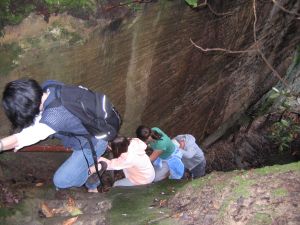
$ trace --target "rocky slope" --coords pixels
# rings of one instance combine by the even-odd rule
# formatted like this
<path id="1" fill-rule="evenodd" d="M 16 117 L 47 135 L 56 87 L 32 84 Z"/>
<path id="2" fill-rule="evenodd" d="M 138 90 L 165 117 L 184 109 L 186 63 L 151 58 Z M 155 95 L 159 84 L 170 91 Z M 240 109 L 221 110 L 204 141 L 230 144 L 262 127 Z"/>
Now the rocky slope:
<path id="1" fill-rule="evenodd" d="M 102 193 L 87 193 L 85 188 L 80 188 L 65 190 L 56 190 L 51 183 L 51 168 L 46 172 L 40 174 L 33 171 L 43 157 L 36 156 L 37 161 L 30 164 L 20 165 L 23 169 L 15 178 L 9 177 L 9 171 L 3 171 L 6 175 L 6 179 L 1 179 L 0 186 L 0 222 L 4 225 L 37 225 L 41 224 L 54 225 L 62 224 L 66 225 L 95 224 L 109 225 L 122 224 L 127 225 L 158 224 L 162 225 L 171 224 L 227 225 L 261 225 L 282 224 L 297 225 L 300 221 L 299 215 L 300 209 L 300 162 L 245 171 L 239 170 L 228 172 L 213 172 L 200 179 L 192 180 L 172 181 L 168 180 L 147 186 L 132 188 L 114 188 Z M 30 170 L 36 174 L 35 176 L 30 173 L 24 176 Z M 45 162 L 44 166 L 49 166 Z"/>

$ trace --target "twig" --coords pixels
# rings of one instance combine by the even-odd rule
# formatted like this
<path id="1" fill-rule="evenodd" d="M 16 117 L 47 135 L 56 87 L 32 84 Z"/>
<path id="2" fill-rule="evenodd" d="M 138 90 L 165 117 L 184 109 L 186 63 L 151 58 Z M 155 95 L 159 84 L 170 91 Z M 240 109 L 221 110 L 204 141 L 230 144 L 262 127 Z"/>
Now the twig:
<path id="1" fill-rule="evenodd" d="M 147 225 L 159 222 L 159 221 L 172 217 L 169 215 L 164 215 L 166 216 L 162 216 L 158 218 L 151 220 L 147 222 Z"/>
<path id="2" fill-rule="evenodd" d="M 255 52 L 258 50 L 254 50 L 248 49 L 250 50 L 232 50 L 221 48 L 204 48 L 194 43 L 192 39 L 190 37 L 190 42 L 197 48 L 204 52 L 217 51 L 221 51 L 226 53 L 237 54 L 244 53 Z"/>
<path id="3" fill-rule="evenodd" d="M 153 1 L 151 0 L 131 0 L 133 1 L 124 2 L 120 2 L 119 4 L 108 6 L 107 5 L 106 10 L 110 10 L 115 8 L 125 6 L 136 3 L 140 4 L 145 3 L 150 3 Z"/>
<path id="4" fill-rule="evenodd" d="M 256 27 L 257 20 L 256 5 L 256 0 L 253 0 L 253 11 L 254 15 L 253 30 L 253 35 L 254 41 L 257 45 Z M 258 49 L 258 47 L 256 44 L 256 48 Z"/>
<path id="5" fill-rule="evenodd" d="M 208 2 L 207 5 L 211 12 L 216 15 L 219 16 L 231 15 L 234 13 L 230 11 L 225 13 L 219 13 L 217 12 L 213 9 L 212 8 L 210 4 Z"/>
<path id="6" fill-rule="evenodd" d="M 267 59 L 261 50 L 258 45 L 256 31 L 257 16 L 256 7 L 256 0 L 253 0 L 253 11 L 254 15 L 253 32 L 254 43 L 255 49 L 243 50 L 233 50 L 221 48 L 204 48 L 194 43 L 190 37 L 190 42 L 197 48 L 204 52 L 217 51 L 221 51 L 227 53 L 234 54 L 247 53 L 251 52 L 255 52 L 259 53 L 261 57 L 267 66 L 274 74 L 287 88 L 287 89 L 291 90 L 290 86 L 288 84 L 281 76 L 271 64 Z M 198 6 L 201 6 L 208 5 L 207 0 L 204 0 L 206 1 Z M 276 0 L 271 0 L 274 1 Z"/>
<path id="7" fill-rule="evenodd" d="M 207 6 L 208 2 L 207 4 L 207 0 L 203 0 L 205 1 L 197 6 L 198 7 L 200 7 Z"/>
<path id="8" fill-rule="evenodd" d="M 295 15 L 300 16 L 300 14 L 295 12 L 290 11 L 285 8 L 281 5 L 275 0 L 272 0 L 272 1 L 274 4 L 275 5 L 279 8 L 285 12 L 289 14 L 291 14 Z M 298 18 L 296 19 L 300 19 L 300 17 Z"/>
<path id="9" fill-rule="evenodd" d="M 211 12 L 217 16 L 219 16 L 232 15 L 233 13 L 234 12 L 220 13 L 216 12 L 207 1 L 208 0 L 204 0 L 204 2 L 198 5 L 197 6 L 196 8 L 204 7 L 207 6 L 210 10 Z"/>
<path id="10" fill-rule="evenodd" d="M 300 113 L 299 112 L 291 111 L 289 112 L 298 116 L 300 116 Z"/>
<path id="11" fill-rule="evenodd" d="M 258 45 L 256 31 L 257 16 L 256 7 L 256 0 L 253 0 L 253 11 L 254 15 L 253 32 L 253 36 L 255 44 L 257 51 L 258 52 L 265 63 L 269 68 L 275 75 L 286 87 L 286 88 L 291 90 L 291 89 L 288 84 L 274 68 L 269 62 L 261 50 Z"/>
<path id="12" fill-rule="evenodd" d="M 265 56 L 260 49 L 257 49 L 259 54 L 260 54 L 263 60 L 266 64 L 272 71 L 279 80 L 285 85 L 287 89 L 291 90 L 290 86 L 289 85 L 281 76 L 273 67 L 269 62 Z"/>

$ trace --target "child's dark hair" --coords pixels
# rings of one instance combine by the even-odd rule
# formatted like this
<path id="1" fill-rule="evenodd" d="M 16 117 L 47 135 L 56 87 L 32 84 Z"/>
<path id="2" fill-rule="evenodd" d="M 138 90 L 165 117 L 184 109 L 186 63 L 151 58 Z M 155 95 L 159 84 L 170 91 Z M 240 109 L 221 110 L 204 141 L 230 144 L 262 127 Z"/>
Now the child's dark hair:
<path id="1" fill-rule="evenodd" d="M 41 99 L 43 94 L 42 89 L 38 82 L 32 79 L 20 79 L 8 83 L 5 87 L 3 94 L 2 100 L 2 104 L 5 113 L 12 124 L 13 129 L 22 129 L 31 125 L 34 121 L 35 117 L 39 114 L 40 110 Z"/>
<path id="2" fill-rule="evenodd" d="M 130 144 L 130 139 L 123 136 L 117 136 L 111 143 L 111 147 L 114 158 L 118 158 L 122 153 L 127 152 L 129 144 Z"/>
<path id="3" fill-rule="evenodd" d="M 156 140 L 160 140 L 162 136 L 163 135 L 159 133 L 159 132 L 151 130 L 149 127 L 142 125 L 140 125 L 136 130 L 136 136 L 140 139 L 145 142 L 150 136 L 154 139 Z"/>

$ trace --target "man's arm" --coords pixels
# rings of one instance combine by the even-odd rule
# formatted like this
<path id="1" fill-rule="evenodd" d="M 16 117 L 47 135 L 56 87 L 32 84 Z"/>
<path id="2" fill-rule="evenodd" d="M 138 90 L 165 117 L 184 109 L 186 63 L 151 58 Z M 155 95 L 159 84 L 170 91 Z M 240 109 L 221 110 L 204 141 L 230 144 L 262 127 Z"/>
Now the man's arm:
<path id="1" fill-rule="evenodd" d="M 14 149 L 15 152 L 22 148 L 36 143 L 47 138 L 49 136 L 55 133 L 55 131 L 51 128 L 45 124 L 41 123 L 37 122 L 32 125 L 28 127 L 23 129 L 20 133 L 17 133 L 1 139 L 0 144 L 0 150 L 3 151 Z"/>
<path id="2" fill-rule="evenodd" d="M 45 139 L 51 135 L 55 133 L 55 131 L 51 128 L 45 124 L 37 122 L 33 125 L 24 129 L 19 133 L 15 134 L 16 137 L 18 141 L 18 145 L 15 149 L 15 151 L 16 151 L 24 147 L 32 145 L 40 141 Z"/>
<path id="3" fill-rule="evenodd" d="M 4 138 L 0 140 L 0 151 L 5 151 L 13 149 L 17 147 L 18 145 L 18 140 L 16 136 L 15 135 L 11 135 L 9 136 Z"/>

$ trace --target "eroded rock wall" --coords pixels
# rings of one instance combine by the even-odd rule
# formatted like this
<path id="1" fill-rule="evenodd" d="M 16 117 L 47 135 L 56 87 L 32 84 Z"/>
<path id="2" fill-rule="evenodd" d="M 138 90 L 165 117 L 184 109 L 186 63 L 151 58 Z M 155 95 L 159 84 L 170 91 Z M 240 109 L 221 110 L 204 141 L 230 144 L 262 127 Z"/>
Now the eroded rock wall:
<path id="1" fill-rule="evenodd" d="M 47 24 L 40 16 L 32 15 L 19 26 L 6 28 L 6 34 L 1 39 L 1 68 L 0 87 L 2 91 L 6 82 L 21 77 L 30 76 L 40 81 L 47 79 L 57 79 L 69 83 L 81 84 L 108 94 L 123 116 L 123 126 L 120 133 L 130 136 L 134 134 L 135 128 L 140 124 L 160 127 L 172 136 L 181 133 L 190 133 L 196 136 L 200 144 L 207 147 L 221 137 L 240 119 L 241 115 L 278 81 L 276 77 L 257 52 L 247 52 L 239 54 L 228 54 L 224 51 L 204 52 L 192 45 L 190 39 L 203 48 L 221 48 L 235 50 L 250 50 L 254 48 L 254 23 L 253 2 L 244 0 L 234 1 L 210 1 L 211 10 L 208 6 L 194 10 L 187 6 L 185 2 L 175 0 L 154 2 L 142 5 L 142 9 L 134 14 L 126 13 L 106 19 L 98 19 L 94 24 L 65 15 L 51 16 Z M 284 76 L 300 38 L 299 20 L 295 14 L 285 12 L 270 1 L 256 1 L 257 20 L 255 29 L 259 47 L 277 71 Z M 283 0 L 278 2 L 291 12 L 299 11 L 299 1 L 295 0 L 289 1 Z M 0 119 L 1 126 L 0 131 L 1 136 L 7 134 L 9 127 L 6 117 L 1 112 Z M 226 14 L 217 16 L 216 12 Z"/>

